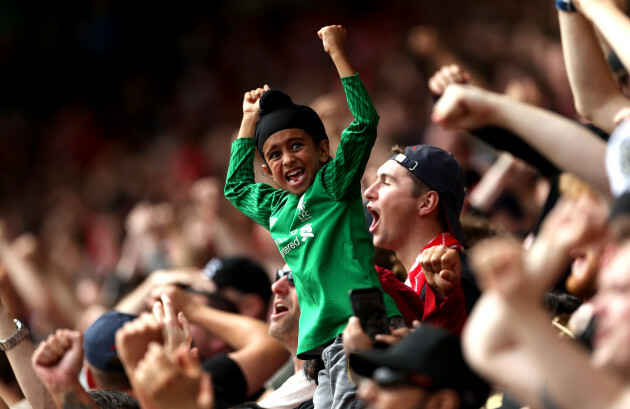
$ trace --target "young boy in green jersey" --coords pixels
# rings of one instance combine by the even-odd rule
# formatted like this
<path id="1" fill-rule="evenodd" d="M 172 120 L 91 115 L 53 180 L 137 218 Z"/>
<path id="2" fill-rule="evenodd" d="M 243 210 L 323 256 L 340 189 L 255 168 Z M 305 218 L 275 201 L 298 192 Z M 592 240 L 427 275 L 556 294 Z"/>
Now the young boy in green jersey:
<path id="1" fill-rule="evenodd" d="M 352 314 L 348 291 L 355 288 L 381 287 L 373 262 L 373 246 L 366 228 L 361 195 L 360 182 L 374 142 L 379 118 L 359 77 L 351 67 L 344 50 L 346 31 L 340 26 L 327 26 L 317 32 L 338 71 L 354 121 L 344 130 L 334 160 L 329 156 L 329 142 L 322 121 L 311 108 L 293 103 L 288 95 L 267 86 L 246 93 L 243 102 L 243 117 L 237 140 L 233 142 L 225 190 L 226 197 L 243 213 L 269 230 L 283 257 L 293 272 L 301 313 L 297 354 L 302 360 L 322 354 L 328 374 L 346 369 L 342 343 L 338 339 Z M 330 402 L 326 397 L 314 398 L 315 406 L 329 408 L 343 405 L 354 398 L 354 390 L 339 390 L 334 380 L 330 386 L 320 389 L 331 391 Z M 255 183 L 253 161 L 256 147 L 263 160 L 263 170 L 274 179 L 280 190 L 264 183 Z M 383 294 L 389 318 L 400 316 L 395 303 L 387 294 Z"/>

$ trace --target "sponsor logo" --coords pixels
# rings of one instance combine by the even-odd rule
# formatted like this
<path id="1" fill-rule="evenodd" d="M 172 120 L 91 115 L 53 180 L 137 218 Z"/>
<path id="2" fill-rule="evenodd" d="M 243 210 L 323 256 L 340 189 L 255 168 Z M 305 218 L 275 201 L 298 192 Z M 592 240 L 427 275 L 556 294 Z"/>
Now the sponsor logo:
<path id="1" fill-rule="evenodd" d="M 295 237 L 295 239 L 283 247 L 279 248 L 281 256 L 283 257 L 291 251 L 296 248 L 300 246 L 301 244 L 299 237 Z"/>
<path id="2" fill-rule="evenodd" d="M 314 237 L 314 235 L 312 232 L 312 223 L 308 223 L 300 229 L 300 236 L 302 237 L 302 241 L 304 242 L 310 237 Z"/>

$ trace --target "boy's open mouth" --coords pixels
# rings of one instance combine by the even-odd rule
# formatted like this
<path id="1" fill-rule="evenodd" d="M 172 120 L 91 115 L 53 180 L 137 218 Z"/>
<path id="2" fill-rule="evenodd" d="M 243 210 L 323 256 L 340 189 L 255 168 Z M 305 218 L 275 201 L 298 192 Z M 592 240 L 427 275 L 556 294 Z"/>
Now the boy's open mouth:
<path id="1" fill-rule="evenodd" d="M 303 180 L 305 176 L 305 169 L 303 168 L 300 168 L 292 170 L 286 174 L 286 178 L 289 183 L 293 185 L 300 183 Z"/>

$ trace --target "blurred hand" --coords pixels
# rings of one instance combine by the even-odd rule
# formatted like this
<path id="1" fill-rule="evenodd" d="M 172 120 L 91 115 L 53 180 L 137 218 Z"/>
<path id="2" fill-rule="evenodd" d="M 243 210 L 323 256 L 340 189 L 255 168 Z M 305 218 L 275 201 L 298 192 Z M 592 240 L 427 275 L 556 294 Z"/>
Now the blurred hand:
<path id="1" fill-rule="evenodd" d="M 378 334 L 375 336 L 375 340 L 386 344 L 390 346 L 398 343 L 402 338 L 406 337 L 409 333 L 415 329 L 419 328 L 422 322 L 415 320 L 412 324 L 413 328 L 406 327 L 394 329 L 389 335 L 383 334 Z"/>
<path id="2" fill-rule="evenodd" d="M 134 387 L 141 396 L 143 402 L 149 403 L 150 407 L 160 409 L 171 409 L 176 407 L 183 409 L 215 409 L 214 394 L 209 373 L 203 371 L 197 358 L 191 354 L 190 350 L 184 348 L 178 349 L 172 357 L 162 346 L 156 343 L 151 343 L 145 355 L 139 363 L 133 373 Z"/>
<path id="3" fill-rule="evenodd" d="M 444 92 L 448 85 L 455 84 L 467 84 L 471 78 L 470 74 L 457 64 L 447 65 L 442 67 L 429 79 L 428 84 L 430 92 L 435 96 L 441 96 Z"/>
<path id="4" fill-rule="evenodd" d="M 162 329 L 164 340 L 164 344 L 166 351 L 173 353 L 180 348 L 185 348 L 190 349 L 192 342 L 192 335 L 190 329 L 189 323 L 182 311 L 177 313 L 170 298 L 167 294 L 161 294 L 161 302 L 156 302 L 153 307 L 153 316 Z"/>
<path id="5" fill-rule="evenodd" d="M 71 389 L 78 384 L 78 379 L 83 363 L 84 356 L 83 343 L 83 335 L 80 331 L 76 331 L 68 329 L 59 329 L 53 334 L 49 335 L 46 341 L 42 342 L 34 352 L 31 359 L 32 366 L 35 372 L 47 389 L 55 396 L 62 394 Z"/>
<path id="6" fill-rule="evenodd" d="M 472 130 L 480 128 L 487 125 L 491 120 L 497 103 L 501 103 L 494 94 L 473 86 L 453 84 L 447 86 L 442 96 L 435 104 L 432 115 L 432 120 L 437 124 L 447 128 L 459 128 L 467 130 Z"/>
<path id="7" fill-rule="evenodd" d="M 495 237 L 483 240 L 470 250 L 470 259 L 480 285 L 485 290 L 494 289 L 506 299 L 512 301 L 524 299 L 531 300 L 537 296 L 529 293 L 530 283 L 523 266 L 523 250 L 521 244 L 512 238 L 500 237 Z"/>
<path id="8" fill-rule="evenodd" d="M 116 333 L 116 347 L 120 358 L 128 374 L 135 369 L 138 363 L 144 356 L 147 350 L 149 343 L 153 342 L 162 343 L 163 339 L 162 328 L 153 315 L 147 313 L 143 313 L 136 319 L 127 323 L 120 329 Z"/>

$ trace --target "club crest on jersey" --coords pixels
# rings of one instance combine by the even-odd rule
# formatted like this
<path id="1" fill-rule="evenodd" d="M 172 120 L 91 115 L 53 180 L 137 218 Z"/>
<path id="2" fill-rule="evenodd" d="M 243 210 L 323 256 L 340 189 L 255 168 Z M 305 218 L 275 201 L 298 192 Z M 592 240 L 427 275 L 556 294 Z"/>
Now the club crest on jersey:
<path id="1" fill-rule="evenodd" d="M 306 202 L 304 202 L 304 195 L 302 195 L 298 203 L 297 208 L 299 210 L 298 215 L 299 220 L 302 222 L 306 221 L 312 218 L 312 216 L 306 209 Z"/>

